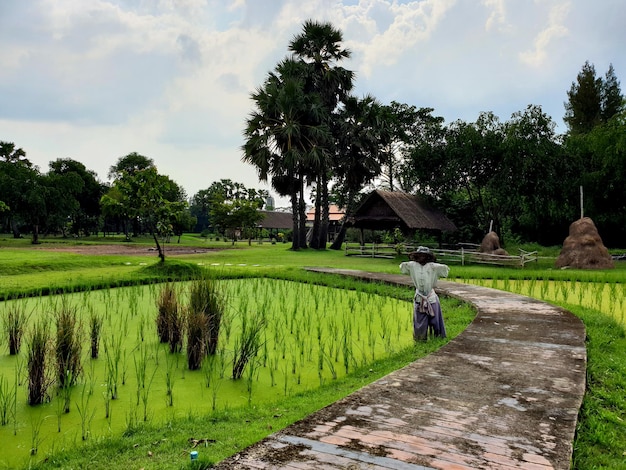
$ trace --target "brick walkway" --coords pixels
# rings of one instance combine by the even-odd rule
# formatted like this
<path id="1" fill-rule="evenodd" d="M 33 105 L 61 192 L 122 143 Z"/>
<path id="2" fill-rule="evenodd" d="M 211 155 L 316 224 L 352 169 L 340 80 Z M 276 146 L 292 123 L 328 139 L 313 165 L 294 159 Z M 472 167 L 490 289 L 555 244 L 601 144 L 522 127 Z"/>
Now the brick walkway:
<path id="1" fill-rule="evenodd" d="M 464 332 L 435 353 L 392 373 L 248 448 L 217 465 L 218 469 L 444 469 L 507 469 L 520 468 L 532 470 L 569 469 L 576 422 L 585 387 L 586 358 L 584 326 L 578 318 L 563 309 L 525 297 L 482 287 L 440 281 L 438 291 L 442 294 L 462 299 L 476 305 L 478 313 L 474 321 Z M 409 277 L 347 270 L 317 270 L 407 285 L 411 285 Z"/>

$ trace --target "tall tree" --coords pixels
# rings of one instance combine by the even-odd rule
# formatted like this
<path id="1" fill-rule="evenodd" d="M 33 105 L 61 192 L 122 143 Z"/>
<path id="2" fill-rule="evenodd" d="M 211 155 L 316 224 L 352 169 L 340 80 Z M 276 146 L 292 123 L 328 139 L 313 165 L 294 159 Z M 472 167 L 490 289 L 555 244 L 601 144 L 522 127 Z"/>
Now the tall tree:
<path id="1" fill-rule="evenodd" d="M 331 122 L 340 103 L 346 99 L 353 87 L 354 73 L 338 65 L 339 62 L 350 57 L 351 53 L 348 49 L 342 46 L 343 34 L 330 23 L 306 20 L 301 33 L 296 35 L 290 43 L 289 48 L 295 56 L 307 65 L 304 78 L 306 92 L 319 95 L 321 106 L 319 117 L 328 127 L 333 128 Z M 329 194 L 328 181 L 332 159 L 333 147 L 338 136 L 325 135 L 323 140 L 311 142 L 311 150 L 307 164 L 309 176 L 316 186 L 315 195 L 315 215 L 311 238 L 311 248 L 325 249 L 329 223 Z M 301 225 L 305 220 L 305 215 L 301 219 Z"/>
<path id="2" fill-rule="evenodd" d="M 166 236 L 173 232 L 173 225 L 180 212 L 187 210 L 186 196 L 184 190 L 167 176 L 159 174 L 155 166 L 151 164 L 142 168 L 132 167 L 116 170 L 116 177 L 111 188 L 102 198 L 103 210 L 123 216 L 144 226 L 153 237 L 161 262 L 165 261 L 165 251 L 159 240 L 159 236 Z"/>
<path id="3" fill-rule="evenodd" d="M 75 193 L 75 197 L 77 204 L 66 216 L 71 219 L 71 230 L 74 235 L 78 235 L 82 234 L 89 236 L 91 232 L 97 231 L 99 226 L 101 210 L 100 205 L 100 201 L 106 187 L 97 178 L 96 174 L 91 170 L 87 170 L 84 164 L 72 159 L 57 159 L 56 161 L 50 162 L 48 175 L 51 177 L 56 177 L 60 182 L 67 181 L 69 185 L 68 192 Z M 77 178 L 74 183 L 69 180 Z M 62 187 L 59 183 L 58 187 Z"/>
<path id="4" fill-rule="evenodd" d="M 572 134 L 583 133 L 589 132 L 595 125 L 599 124 L 601 120 L 602 104 L 602 79 L 596 76 L 595 66 L 586 61 L 578 75 L 576 81 L 572 83 L 569 91 L 567 92 L 568 100 L 565 104 L 566 114 L 565 112 L 564 120 Z"/>
<path id="5" fill-rule="evenodd" d="M 306 246 L 306 228 L 304 224 L 306 219 L 304 196 L 305 179 L 316 157 L 317 147 L 311 144 L 324 141 L 329 133 L 328 127 L 322 118 L 323 108 L 318 94 L 306 92 L 305 84 L 306 64 L 292 59 L 285 59 L 278 64 L 273 72 L 270 72 L 263 86 L 256 90 L 251 96 L 255 104 L 255 109 L 246 121 L 243 161 L 253 164 L 257 169 L 258 176 L 261 181 L 271 180 L 271 184 L 281 195 L 290 197 L 293 217 L 293 236 L 292 249 L 297 250 Z"/>
<path id="6" fill-rule="evenodd" d="M 418 108 L 414 106 L 392 101 L 391 104 L 382 107 L 381 132 L 381 138 L 383 165 L 382 186 L 390 191 L 395 191 L 397 182 L 399 182 L 400 162 L 403 156 L 410 152 L 410 149 L 421 141 L 428 138 L 428 134 L 433 127 L 440 127 L 444 118 L 432 116 L 433 108 Z"/>
<path id="7" fill-rule="evenodd" d="M 132 152 L 124 156 L 119 158 L 115 165 L 111 165 L 109 172 L 109 179 L 117 179 L 122 177 L 123 172 L 131 175 L 138 171 L 144 170 L 155 166 L 153 160 L 136 152 Z"/>
<path id="8" fill-rule="evenodd" d="M 601 118 L 603 123 L 608 123 L 613 117 L 618 115 L 624 108 L 624 98 L 621 93 L 620 83 L 615 74 L 615 72 L 612 64 L 611 63 L 607 72 L 606 72 L 602 86 Z"/>
<path id="9" fill-rule="evenodd" d="M 555 123 L 542 110 L 539 106 L 530 105 L 522 112 L 514 113 L 511 118 L 505 125 L 505 139 L 503 145 L 503 157 L 495 187 L 499 202 L 511 223 L 510 228 L 525 240 L 531 240 L 548 245 L 561 242 L 565 235 L 563 227 L 567 227 L 576 209 L 572 196 L 575 192 L 572 181 L 575 176 L 563 163 L 564 158 L 559 139 L 555 133 Z"/>
<path id="10" fill-rule="evenodd" d="M 33 213 L 29 208 L 29 199 L 35 199 L 35 191 L 39 188 L 38 183 L 40 175 L 39 171 L 27 158 L 24 150 L 16 147 L 14 143 L 0 141 L 0 198 L 9 209 L 3 212 L 6 217 L 14 238 L 21 238 L 20 225 L 26 223 Z"/>
<path id="11" fill-rule="evenodd" d="M 566 111 L 564 119 L 572 135 L 588 133 L 596 126 L 602 123 L 606 123 L 614 116 L 620 113 L 624 105 L 624 98 L 621 93 L 620 84 L 611 63 L 604 77 L 596 77 L 595 67 L 587 61 L 568 92 L 568 100 L 565 104 Z"/>

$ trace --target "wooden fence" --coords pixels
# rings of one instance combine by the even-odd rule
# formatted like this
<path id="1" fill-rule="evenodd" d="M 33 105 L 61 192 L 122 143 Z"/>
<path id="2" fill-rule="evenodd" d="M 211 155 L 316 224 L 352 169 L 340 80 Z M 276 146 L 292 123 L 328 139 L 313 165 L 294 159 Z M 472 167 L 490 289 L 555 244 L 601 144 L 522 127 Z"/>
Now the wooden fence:
<path id="1" fill-rule="evenodd" d="M 519 255 L 496 255 L 477 252 L 477 245 L 466 244 L 458 249 L 440 249 L 430 248 L 431 252 L 435 254 L 438 262 L 447 263 L 458 263 L 462 265 L 469 264 L 487 264 L 509 266 L 524 267 L 527 263 L 537 261 L 537 251 L 529 252 L 519 248 Z M 381 244 L 368 244 L 362 245 L 345 243 L 345 252 L 346 256 L 353 256 L 379 258 L 387 258 L 392 259 L 400 255 L 405 255 L 416 250 L 416 246 L 400 244 L 399 245 Z"/>

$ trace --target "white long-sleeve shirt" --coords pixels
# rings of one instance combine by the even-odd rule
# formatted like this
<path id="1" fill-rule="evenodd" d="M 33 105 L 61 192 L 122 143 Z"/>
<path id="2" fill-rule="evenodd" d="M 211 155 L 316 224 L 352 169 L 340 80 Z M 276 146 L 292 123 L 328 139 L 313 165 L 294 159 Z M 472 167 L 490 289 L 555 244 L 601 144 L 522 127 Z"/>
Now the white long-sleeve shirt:
<path id="1" fill-rule="evenodd" d="M 429 302 L 433 303 L 437 301 L 437 296 L 433 289 L 436 285 L 439 277 L 447 277 L 449 273 L 449 267 L 443 264 L 432 262 L 423 265 L 414 261 L 408 261 L 400 264 L 399 266 L 401 273 L 410 275 L 417 293 L 428 298 Z"/>

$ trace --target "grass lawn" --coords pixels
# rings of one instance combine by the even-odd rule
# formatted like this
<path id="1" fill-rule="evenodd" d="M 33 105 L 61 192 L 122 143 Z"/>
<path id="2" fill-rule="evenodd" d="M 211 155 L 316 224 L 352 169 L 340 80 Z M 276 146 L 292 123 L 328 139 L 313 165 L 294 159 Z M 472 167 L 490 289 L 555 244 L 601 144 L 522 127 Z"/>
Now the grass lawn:
<path id="1" fill-rule="evenodd" d="M 83 255 L 34 249 L 24 240 L 0 239 L 0 296 L 5 298 L 17 295 L 46 293 L 60 289 L 96 288 L 100 286 L 152 282 L 161 279 L 188 276 L 198 269 L 206 269 L 225 277 L 265 277 L 335 285 L 350 289 L 360 288 L 354 282 L 305 272 L 303 266 L 320 266 L 397 273 L 399 260 L 346 257 L 343 252 L 306 250 L 291 252 L 287 243 L 278 245 L 238 242 L 233 248 L 230 242 L 205 241 L 195 236 L 186 236 L 181 241 L 181 245 L 214 249 L 202 254 L 167 255 L 165 266 L 158 265 L 156 256 Z M 626 281 L 626 262 L 619 262 L 614 270 L 602 271 L 558 270 L 552 268 L 555 252 L 553 248 L 537 264 L 521 269 L 486 266 L 451 266 L 451 280 L 482 283 L 495 279 L 502 284 L 497 287 L 520 292 L 533 282 L 537 287 L 544 279 L 557 283 L 556 296 L 547 300 L 563 305 L 583 320 L 587 328 L 588 368 L 588 386 L 580 415 L 574 450 L 573 469 L 626 468 L 626 336 L 618 318 L 624 318 L 622 302 L 607 301 L 586 304 L 581 300 L 590 295 L 598 297 L 599 285 L 618 296 Z M 173 420 L 160 426 L 143 425 L 129 428 L 121 435 L 90 442 L 78 449 L 62 451 L 44 461 L 33 459 L 31 468 L 187 468 L 186 459 L 167 459 L 168 455 L 179 454 L 190 446 L 186 439 L 207 437 L 198 430 L 206 428 L 208 419 L 211 428 L 229 437 L 219 452 L 202 462 L 205 466 L 228 455 L 249 444 L 424 354 L 430 351 L 410 349 L 397 356 L 378 363 L 373 368 L 356 371 L 344 380 L 268 407 L 253 407 Z M 535 287 L 532 295 L 540 298 L 549 291 Z M 124 243 L 114 238 L 106 242 Z M 55 246 L 65 241 L 54 239 Z M 441 346 L 432 342 L 428 348 Z M 583 294 L 576 293 L 575 289 L 583 289 Z M 566 289 L 574 293 L 566 296 Z"/>

